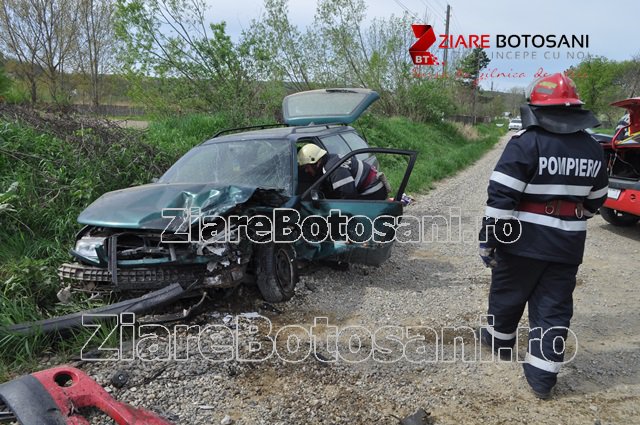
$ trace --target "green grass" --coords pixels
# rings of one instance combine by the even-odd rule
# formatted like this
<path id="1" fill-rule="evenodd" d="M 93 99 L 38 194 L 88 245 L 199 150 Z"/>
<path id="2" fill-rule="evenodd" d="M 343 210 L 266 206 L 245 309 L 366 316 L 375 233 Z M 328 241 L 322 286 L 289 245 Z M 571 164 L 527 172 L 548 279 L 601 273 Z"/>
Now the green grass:
<path id="1" fill-rule="evenodd" d="M 63 306 L 57 303 L 56 292 L 60 288 L 56 272 L 61 263 L 69 260 L 68 250 L 73 246 L 76 232 L 82 227 L 76 222 L 77 215 L 89 204 L 105 192 L 150 182 L 153 177 L 158 177 L 185 152 L 221 129 L 229 126 L 225 116 L 193 115 L 161 119 L 152 123 L 146 131 L 124 130 L 104 140 L 95 129 L 80 126 L 75 130 L 68 130 L 63 122 L 52 123 L 69 132 L 68 137 L 62 139 L 51 134 L 62 132 L 37 130 L 22 122 L 0 118 L 0 243 L 0 326 L 46 318 L 88 308 L 88 305 Z M 59 342 L 41 335 L 23 337 L 0 332 L 0 382 L 7 373 L 23 371 L 34 367 L 39 357 L 49 352 L 61 353 L 72 352 L 76 354 L 87 336 L 85 332 Z"/>
<path id="2" fill-rule="evenodd" d="M 597 133 L 605 134 L 610 135 L 614 135 L 616 130 L 615 128 L 595 127 L 597 128 L 593 128 L 593 131 Z"/>
<path id="3" fill-rule="evenodd" d="M 357 126 L 365 136 L 371 146 L 379 147 L 417 150 L 418 158 L 409 181 L 407 192 L 420 192 L 430 189 L 435 181 L 451 175 L 474 162 L 496 143 L 500 136 L 506 132 L 504 128 L 499 128 L 492 124 L 485 124 L 474 127 L 479 134 L 478 140 L 471 140 L 465 139 L 456 126 L 450 123 L 427 124 L 414 122 L 402 117 L 381 118 L 372 116 L 365 116 Z M 387 174 L 393 187 L 397 187 L 402 178 L 406 166 L 406 162 L 389 155 L 378 155 L 382 170 Z"/>
<path id="4" fill-rule="evenodd" d="M 61 139 L 41 130 L 37 130 L 19 122 L 0 119 L 0 198 L 7 207 L 0 209 L 0 326 L 45 318 L 68 312 L 68 308 L 57 304 L 56 293 L 59 287 L 56 271 L 58 266 L 69 258 L 67 251 L 74 244 L 75 234 L 80 228 L 75 219 L 88 204 L 107 191 L 148 182 L 172 163 L 159 149 L 141 139 L 138 133 L 124 131 L 108 141 L 102 140 L 92 128 L 68 129 L 68 137 Z M 0 371 L 13 370 L 21 365 L 29 364 L 52 347 L 52 341 L 40 336 L 26 338 L 2 333 L 0 337 Z M 68 125 L 61 122 L 52 125 Z"/>

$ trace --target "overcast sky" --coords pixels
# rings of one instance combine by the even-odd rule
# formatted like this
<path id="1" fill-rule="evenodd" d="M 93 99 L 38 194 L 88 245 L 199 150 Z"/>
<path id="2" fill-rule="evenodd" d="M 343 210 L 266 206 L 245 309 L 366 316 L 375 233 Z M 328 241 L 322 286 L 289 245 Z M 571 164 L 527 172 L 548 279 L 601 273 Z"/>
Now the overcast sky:
<path id="1" fill-rule="evenodd" d="M 626 60 L 640 53 L 640 41 L 637 28 L 640 21 L 640 0 L 536 0 L 532 1 L 514 0 L 449 0 L 452 10 L 452 17 L 450 30 L 451 34 L 490 34 L 493 47 L 496 34 L 547 34 L 589 35 L 589 48 L 574 51 L 604 56 L 613 60 Z M 526 73 L 524 78 L 487 78 L 482 85 L 488 89 L 493 81 L 494 89 L 507 90 L 514 86 L 527 86 L 536 71 L 541 67 L 547 72 L 558 72 L 578 63 L 579 59 L 566 58 L 566 50 L 561 51 L 561 60 L 545 59 L 542 55 L 550 49 L 520 48 L 488 49 L 490 57 L 497 52 L 537 52 L 537 59 L 499 59 L 494 56 L 486 71 L 495 70 L 504 73 Z M 423 21 L 426 10 L 428 18 L 427 23 L 433 26 L 437 35 L 445 32 L 444 21 L 447 0 L 366 0 L 368 8 L 367 19 L 403 14 L 406 8 L 414 15 L 417 21 Z M 227 22 L 229 33 L 236 38 L 243 29 L 248 28 L 251 20 L 261 15 L 263 0 L 207 0 L 211 8 L 210 15 L 212 20 Z M 316 0 L 289 0 L 290 21 L 302 29 L 313 23 Z"/>

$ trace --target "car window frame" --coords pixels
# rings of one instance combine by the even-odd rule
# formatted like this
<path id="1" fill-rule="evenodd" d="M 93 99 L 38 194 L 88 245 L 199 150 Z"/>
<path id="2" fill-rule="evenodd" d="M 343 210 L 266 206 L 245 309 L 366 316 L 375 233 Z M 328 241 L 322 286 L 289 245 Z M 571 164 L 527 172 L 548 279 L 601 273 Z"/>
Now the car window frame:
<path id="1" fill-rule="evenodd" d="M 335 134 L 330 134 L 322 136 L 318 136 L 321 146 L 325 150 L 330 153 L 340 155 L 338 156 L 343 156 L 351 152 L 352 150 L 350 146 L 346 141 L 341 135 L 340 133 L 333 133 Z M 346 148 L 346 152 L 342 153 L 329 149 L 327 144 L 325 144 L 324 140 L 332 137 L 336 137 L 338 139 L 343 143 Z"/>

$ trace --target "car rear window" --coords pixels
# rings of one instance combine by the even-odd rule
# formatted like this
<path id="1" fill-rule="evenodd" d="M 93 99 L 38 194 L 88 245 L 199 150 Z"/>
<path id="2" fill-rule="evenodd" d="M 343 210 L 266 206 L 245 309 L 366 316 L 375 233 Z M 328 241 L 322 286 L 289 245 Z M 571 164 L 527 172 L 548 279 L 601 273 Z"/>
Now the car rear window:
<path id="1" fill-rule="evenodd" d="M 346 133 L 342 133 L 342 136 L 348 144 L 352 150 L 363 149 L 368 147 L 367 143 L 359 136 L 353 132 Z"/>
<path id="2" fill-rule="evenodd" d="M 349 132 L 347 133 L 342 133 L 342 136 L 348 144 L 351 150 L 363 149 L 369 147 L 365 141 L 355 132 Z M 356 157 L 363 161 L 372 156 L 372 154 L 360 154 Z"/>
<path id="3" fill-rule="evenodd" d="M 334 135 L 321 138 L 322 142 L 329 152 L 334 154 L 343 155 L 349 153 L 351 150 L 344 140 L 338 135 Z"/>

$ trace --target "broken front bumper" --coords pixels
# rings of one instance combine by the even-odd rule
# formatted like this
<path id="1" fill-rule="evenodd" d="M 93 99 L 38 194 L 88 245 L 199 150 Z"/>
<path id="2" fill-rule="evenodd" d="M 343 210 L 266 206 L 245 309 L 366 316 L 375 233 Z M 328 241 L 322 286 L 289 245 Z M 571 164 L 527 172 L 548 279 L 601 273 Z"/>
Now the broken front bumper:
<path id="1" fill-rule="evenodd" d="M 74 290 L 92 293 L 97 292 L 137 292 L 154 290 L 162 288 L 173 282 L 180 282 L 186 285 L 194 283 L 193 289 L 209 289 L 233 287 L 239 283 L 245 275 L 243 264 L 234 265 L 210 274 L 205 264 L 168 267 L 145 267 L 122 269 L 117 269 L 117 278 L 106 268 L 86 265 L 78 263 L 64 263 L 57 271 L 62 283 L 70 285 Z"/>

